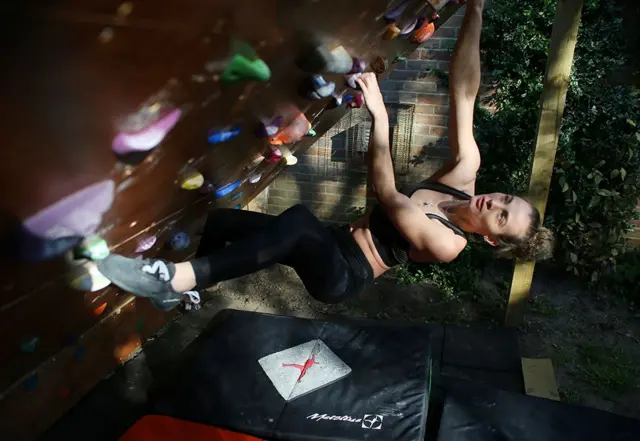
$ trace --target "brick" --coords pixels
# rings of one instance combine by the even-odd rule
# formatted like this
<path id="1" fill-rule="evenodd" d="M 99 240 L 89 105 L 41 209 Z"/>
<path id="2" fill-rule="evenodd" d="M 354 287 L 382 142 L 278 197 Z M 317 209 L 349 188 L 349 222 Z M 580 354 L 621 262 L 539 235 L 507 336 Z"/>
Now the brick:
<path id="1" fill-rule="evenodd" d="M 443 127 L 430 126 L 430 133 L 437 136 L 445 136 L 447 133 L 447 128 Z"/>
<path id="2" fill-rule="evenodd" d="M 387 79 L 380 83 L 380 87 L 381 91 L 391 91 L 402 90 L 403 88 L 404 81 L 389 80 Z"/>
<path id="3" fill-rule="evenodd" d="M 420 124 L 447 127 L 448 118 L 443 115 L 426 115 L 420 114 L 415 116 L 415 120 L 416 124 Z"/>
<path id="4" fill-rule="evenodd" d="M 423 44 L 422 44 L 420 52 L 420 58 L 425 59 L 427 59 L 427 52 L 429 52 L 425 49 L 437 49 L 441 48 L 442 39 L 440 38 L 432 37 Z"/>
<path id="5" fill-rule="evenodd" d="M 415 106 L 415 111 L 416 115 L 421 114 L 429 115 L 433 115 L 434 113 L 434 105 L 428 104 L 419 104 Z"/>
<path id="6" fill-rule="evenodd" d="M 399 101 L 399 92 L 397 91 L 392 91 L 394 92 L 388 91 L 382 91 L 383 98 L 386 103 L 398 103 Z"/>
<path id="7" fill-rule="evenodd" d="M 450 62 L 444 61 L 440 61 L 438 64 L 438 68 L 442 71 L 446 73 L 450 72 L 449 71 Z"/>
<path id="8" fill-rule="evenodd" d="M 417 97 L 417 102 L 420 104 L 429 104 L 441 106 L 443 104 L 448 103 L 448 98 L 446 95 L 436 94 L 422 94 Z"/>
<path id="9" fill-rule="evenodd" d="M 464 18 L 464 13 L 461 15 L 459 15 L 460 11 L 459 9 L 453 16 L 449 18 L 446 23 L 448 28 L 449 27 L 455 27 L 457 28 L 461 26 L 463 22 Z"/>
<path id="10" fill-rule="evenodd" d="M 439 38 L 440 44 L 440 49 L 446 49 L 450 50 L 454 49 L 457 43 L 457 39 L 453 38 Z"/>
<path id="11" fill-rule="evenodd" d="M 455 28 L 450 27 L 446 26 L 443 26 L 438 29 L 432 38 L 436 37 L 439 38 L 453 38 L 457 37 L 457 29 Z"/>
<path id="12" fill-rule="evenodd" d="M 421 71 L 433 68 L 438 68 L 438 62 L 431 60 L 411 60 L 407 62 L 407 68 L 410 70 L 414 70 Z"/>
<path id="13" fill-rule="evenodd" d="M 427 81 L 421 80 L 423 81 L 406 81 L 401 84 L 403 90 L 414 92 L 418 92 L 435 93 L 437 89 L 437 85 L 432 81 L 427 80 Z"/>
<path id="14" fill-rule="evenodd" d="M 434 111 L 434 114 L 439 115 L 449 115 L 448 98 L 447 101 L 447 105 L 436 105 L 433 107 Z"/>
<path id="15" fill-rule="evenodd" d="M 404 91 L 399 91 L 398 94 L 399 94 L 398 101 L 400 103 L 406 103 L 413 104 L 417 103 L 418 96 L 417 93 Z"/>
<path id="16" fill-rule="evenodd" d="M 430 59 L 434 60 L 443 61 L 450 61 L 451 59 L 451 52 L 448 50 L 431 50 L 433 51 L 429 51 Z"/>
<path id="17" fill-rule="evenodd" d="M 417 74 L 415 70 L 406 70 L 396 69 L 391 73 L 390 78 L 394 80 L 411 80 L 416 78 Z"/>

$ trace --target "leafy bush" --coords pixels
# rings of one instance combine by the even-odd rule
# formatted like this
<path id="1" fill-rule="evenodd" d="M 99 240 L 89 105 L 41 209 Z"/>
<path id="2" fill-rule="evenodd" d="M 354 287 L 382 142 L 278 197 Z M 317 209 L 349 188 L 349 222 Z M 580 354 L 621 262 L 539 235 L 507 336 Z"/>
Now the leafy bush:
<path id="1" fill-rule="evenodd" d="M 558 240 L 555 262 L 575 274 L 594 283 L 605 281 L 612 283 L 622 280 L 614 272 L 617 260 L 625 250 L 625 235 L 632 227 L 632 221 L 636 218 L 640 181 L 640 110 L 637 92 L 629 85 L 618 83 L 616 74 L 628 63 L 621 11 L 610 1 L 586 0 L 577 44 L 545 222 L 557 232 Z M 487 99 L 491 111 L 479 106 L 476 113 L 475 134 L 484 157 L 478 181 L 478 192 L 500 191 L 519 194 L 526 193 L 535 143 L 542 88 L 556 1 L 521 0 L 515 9 L 512 0 L 493 0 L 486 12 L 482 37 L 483 65 L 494 83 L 493 92 Z M 467 273 L 466 263 L 478 267 L 486 264 L 485 251 L 474 247 L 451 265 L 423 269 L 426 278 L 436 278 L 444 289 L 458 288 L 461 283 L 472 283 L 475 276 Z"/>

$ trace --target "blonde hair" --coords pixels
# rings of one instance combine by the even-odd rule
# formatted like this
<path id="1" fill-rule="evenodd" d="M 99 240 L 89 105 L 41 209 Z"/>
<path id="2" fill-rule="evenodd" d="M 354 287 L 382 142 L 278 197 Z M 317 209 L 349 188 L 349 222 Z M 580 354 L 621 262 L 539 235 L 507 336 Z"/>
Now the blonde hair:
<path id="1" fill-rule="evenodd" d="M 501 236 L 497 238 L 499 248 L 497 253 L 499 257 L 524 260 L 529 261 L 537 261 L 549 259 L 553 256 L 555 245 L 555 235 L 551 230 L 541 225 L 541 217 L 539 212 L 534 206 L 530 204 L 532 209 L 531 218 L 531 223 L 525 235 L 520 237 L 508 236 Z"/>

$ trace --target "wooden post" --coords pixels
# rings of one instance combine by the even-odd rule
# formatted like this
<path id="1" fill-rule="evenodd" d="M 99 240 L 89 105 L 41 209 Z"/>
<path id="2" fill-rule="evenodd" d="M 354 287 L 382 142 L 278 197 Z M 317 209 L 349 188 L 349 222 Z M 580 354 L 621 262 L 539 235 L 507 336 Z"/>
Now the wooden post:
<path id="1" fill-rule="evenodd" d="M 534 157 L 531 172 L 529 194 L 531 201 L 543 217 L 545 212 L 558 142 L 561 122 L 565 106 L 567 92 L 583 3 L 583 0 L 558 0 L 551 38 L 546 72 L 542 94 L 541 106 Z M 505 322 L 505 326 L 519 326 L 523 320 L 525 304 L 529 294 L 534 271 L 535 262 L 517 261 L 514 271 Z"/>

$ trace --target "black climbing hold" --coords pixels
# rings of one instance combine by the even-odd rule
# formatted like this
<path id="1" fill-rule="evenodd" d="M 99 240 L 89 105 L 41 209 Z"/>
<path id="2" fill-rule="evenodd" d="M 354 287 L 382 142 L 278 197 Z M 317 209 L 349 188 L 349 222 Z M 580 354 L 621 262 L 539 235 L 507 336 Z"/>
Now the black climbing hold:
<path id="1" fill-rule="evenodd" d="M 14 259 L 32 262 L 42 261 L 51 259 L 61 255 L 79 245 L 82 241 L 84 237 L 76 236 L 62 237 L 55 239 L 46 239 L 38 236 L 32 233 L 23 226 L 15 226 L 13 231 L 5 240 L 2 247 L 3 252 L 6 256 Z"/>

